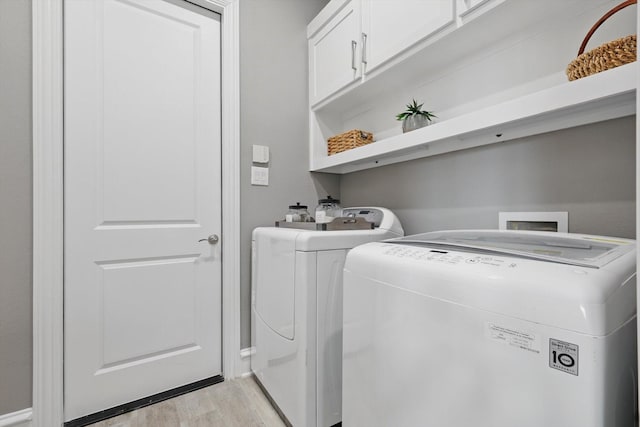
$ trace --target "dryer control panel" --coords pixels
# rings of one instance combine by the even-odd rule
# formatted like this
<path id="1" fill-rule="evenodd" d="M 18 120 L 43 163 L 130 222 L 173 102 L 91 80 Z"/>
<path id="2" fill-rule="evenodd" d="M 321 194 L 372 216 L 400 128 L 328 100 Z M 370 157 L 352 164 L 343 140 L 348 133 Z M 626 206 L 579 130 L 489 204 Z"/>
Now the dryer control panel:
<path id="1" fill-rule="evenodd" d="M 368 222 L 373 223 L 375 228 L 379 227 L 384 217 L 384 213 L 380 209 L 374 208 L 344 208 L 342 214 L 343 217 L 359 217 L 363 218 Z"/>

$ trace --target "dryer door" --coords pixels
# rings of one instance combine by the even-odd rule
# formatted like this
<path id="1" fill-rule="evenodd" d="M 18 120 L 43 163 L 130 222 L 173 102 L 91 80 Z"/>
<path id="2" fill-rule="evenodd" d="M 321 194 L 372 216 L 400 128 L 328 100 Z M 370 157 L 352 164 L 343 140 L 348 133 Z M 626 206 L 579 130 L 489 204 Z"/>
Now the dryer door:
<path id="1" fill-rule="evenodd" d="M 268 327 L 283 337 L 289 339 L 294 340 L 294 304 L 295 244 L 297 232 L 291 230 L 270 228 L 255 229 L 254 236 L 252 280 L 253 303 L 256 313 Z"/>

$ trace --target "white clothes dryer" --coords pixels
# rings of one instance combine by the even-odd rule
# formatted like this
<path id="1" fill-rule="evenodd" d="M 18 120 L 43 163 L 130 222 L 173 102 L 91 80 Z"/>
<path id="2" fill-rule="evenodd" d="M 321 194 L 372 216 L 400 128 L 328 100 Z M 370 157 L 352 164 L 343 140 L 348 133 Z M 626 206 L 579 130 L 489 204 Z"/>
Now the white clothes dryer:
<path id="1" fill-rule="evenodd" d="M 252 345 L 251 368 L 257 379 L 281 413 L 295 427 L 329 427 L 341 422 L 342 294 L 342 279 L 345 256 L 350 249 L 361 244 L 402 236 L 403 230 L 397 217 L 388 209 L 373 207 L 343 209 L 343 216 L 363 218 L 376 225 L 373 229 L 361 230 L 319 231 L 274 227 L 260 227 L 253 230 L 252 245 Z"/>
<path id="2" fill-rule="evenodd" d="M 344 271 L 343 420 L 344 427 L 430 426 L 447 427 L 633 427 L 637 420 L 636 293 L 636 244 L 628 239 L 560 233 L 479 230 L 435 232 L 359 246 L 348 254 Z"/>

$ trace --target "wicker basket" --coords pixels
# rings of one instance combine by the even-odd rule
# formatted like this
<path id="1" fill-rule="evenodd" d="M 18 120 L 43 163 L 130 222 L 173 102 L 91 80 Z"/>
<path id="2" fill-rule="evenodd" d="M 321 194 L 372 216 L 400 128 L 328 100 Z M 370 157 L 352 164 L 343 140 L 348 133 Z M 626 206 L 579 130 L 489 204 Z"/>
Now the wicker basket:
<path id="1" fill-rule="evenodd" d="M 637 3 L 637 0 L 627 0 L 612 9 L 603 16 L 590 30 L 583 41 L 578 53 L 578 57 L 569 64 L 566 70 L 567 77 L 571 81 L 626 64 L 636 61 L 637 55 L 637 39 L 636 35 L 632 35 L 609 42 L 587 52 L 583 53 L 590 38 L 600 25 L 611 16 L 620 10 L 630 5 Z"/>
<path id="2" fill-rule="evenodd" d="M 332 137 L 328 138 L 328 155 L 332 155 L 354 148 L 369 144 L 373 142 L 373 135 L 372 133 L 354 129 Z"/>

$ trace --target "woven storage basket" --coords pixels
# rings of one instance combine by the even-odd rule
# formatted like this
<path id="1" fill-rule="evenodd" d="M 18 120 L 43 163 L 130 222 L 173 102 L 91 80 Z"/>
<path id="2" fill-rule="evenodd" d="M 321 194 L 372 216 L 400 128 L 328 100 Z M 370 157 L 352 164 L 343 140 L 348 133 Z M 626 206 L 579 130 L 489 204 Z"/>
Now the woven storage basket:
<path id="1" fill-rule="evenodd" d="M 637 55 L 637 35 L 632 35 L 611 41 L 587 52 L 583 53 L 589 40 L 598 27 L 611 16 L 620 10 L 630 5 L 637 3 L 637 0 L 627 0 L 607 12 L 590 30 L 583 41 L 578 53 L 578 57 L 569 64 L 566 70 L 567 77 L 571 81 L 626 64 L 636 61 Z"/>
<path id="2" fill-rule="evenodd" d="M 372 133 L 354 129 L 332 137 L 328 138 L 328 155 L 332 155 L 354 148 L 369 144 L 373 142 L 373 135 Z"/>

